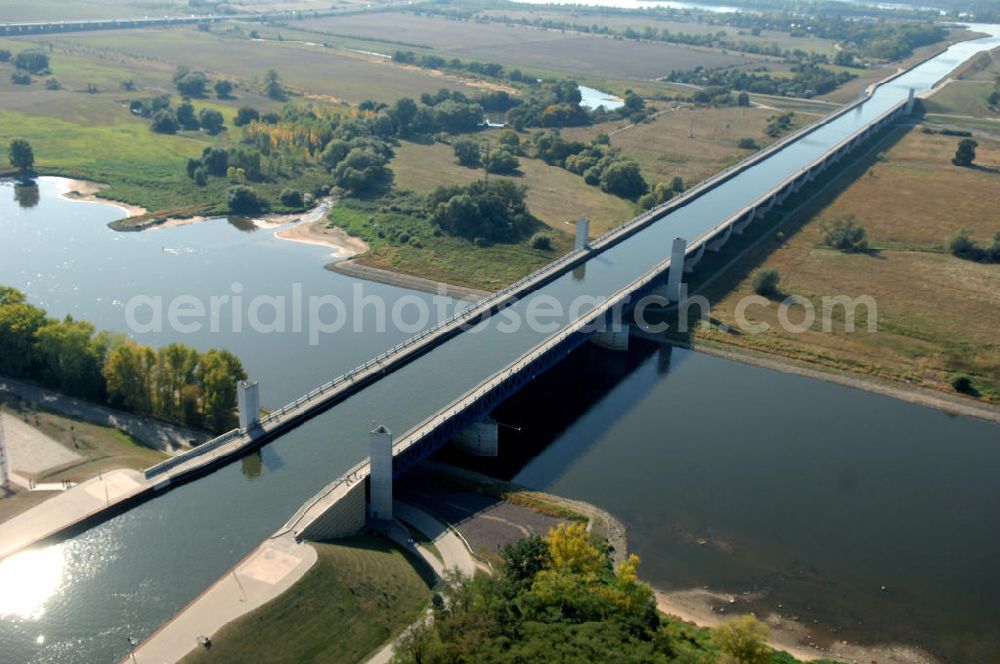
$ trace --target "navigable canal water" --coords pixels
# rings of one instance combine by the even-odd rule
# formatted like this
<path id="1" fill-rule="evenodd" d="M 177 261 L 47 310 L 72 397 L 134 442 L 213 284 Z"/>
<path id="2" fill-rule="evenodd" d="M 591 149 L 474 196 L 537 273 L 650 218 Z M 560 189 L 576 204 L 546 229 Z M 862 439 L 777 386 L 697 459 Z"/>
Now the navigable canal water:
<path id="1" fill-rule="evenodd" d="M 530 391 L 533 420 L 513 400 L 504 411 L 525 420 L 526 455 L 509 470 L 520 482 L 592 501 L 624 518 L 647 578 L 665 589 L 696 587 L 740 594 L 742 606 L 781 611 L 851 640 L 916 643 L 957 661 L 986 661 L 982 655 L 1000 652 L 996 628 L 1000 529 L 997 514 L 1000 427 L 845 388 L 682 351 L 669 353 L 637 343 L 628 355 L 614 357 L 587 348 L 565 371 L 584 361 L 587 372 L 560 391 Z M 306 333 L 236 333 L 224 310 L 217 333 L 148 332 L 135 337 L 156 344 L 177 340 L 202 348 L 227 347 L 240 355 L 252 376 L 262 381 L 265 404 L 274 408 L 409 336 L 391 326 L 377 333 L 377 304 L 354 313 L 353 303 L 374 294 L 391 303 L 430 296 L 366 282 L 359 294 L 353 280 L 322 269 L 330 250 L 274 239 L 273 233 L 222 220 L 136 233 L 114 233 L 104 225 L 120 215 L 112 206 L 61 199 L 54 180 L 43 178 L 36 196 L 0 183 L 0 282 L 20 288 L 52 314 L 92 320 L 101 328 L 125 332 L 124 305 L 135 295 L 199 297 L 263 293 L 293 297 L 296 282 L 305 295 L 336 295 L 349 304 L 353 318 L 366 318 L 361 334 L 345 330 L 310 346 Z M 358 460 L 357 449 L 340 447 L 320 416 L 250 458 L 165 494 L 81 535 L 0 563 L 0 660 L 19 662 L 104 662 L 126 655 L 128 635 L 142 639 L 246 554 L 328 481 Z"/>

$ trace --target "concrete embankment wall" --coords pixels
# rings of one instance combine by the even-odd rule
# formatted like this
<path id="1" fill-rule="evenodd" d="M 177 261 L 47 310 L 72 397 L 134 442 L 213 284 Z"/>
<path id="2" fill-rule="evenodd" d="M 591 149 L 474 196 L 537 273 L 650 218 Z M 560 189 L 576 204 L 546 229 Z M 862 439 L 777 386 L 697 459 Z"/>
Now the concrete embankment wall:
<path id="1" fill-rule="evenodd" d="M 352 535 L 363 529 L 366 522 L 366 494 L 367 480 L 356 483 L 314 520 L 296 534 L 296 538 L 315 540 L 335 539 Z"/>

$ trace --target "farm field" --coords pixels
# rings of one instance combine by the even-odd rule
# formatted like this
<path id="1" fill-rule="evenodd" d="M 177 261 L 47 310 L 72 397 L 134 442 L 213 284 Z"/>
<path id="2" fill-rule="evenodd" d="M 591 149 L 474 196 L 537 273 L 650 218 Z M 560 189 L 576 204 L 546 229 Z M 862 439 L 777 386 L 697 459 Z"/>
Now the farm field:
<path id="1" fill-rule="evenodd" d="M 712 50 L 658 43 L 642 43 L 594 35 L 587 35 L 438 17 L 419 16 L 408 13 L 390 12 L 331 18 L 308 19 L 292 25 L 326 33 L 380 40 L 392 44 L 392 50 L 422 47 L 442 56 L 501 63 L 513 66 L 542 68 L 551 71 L 559 70 L 568 74 L 613 78 L 653 78 L 668 75 L 672 69 L 689 69 L 697 66 L 720 67 L 749 62 L 748 58 Z M 401 40 L 410 46 L 400 45 Z"/>
<path id="2" fill-rule="evenodd" d="M 608 133 L 613 147 L 620 148 L 625 156 L 639 163 L 643 173 L 649 183 L 668 182 L 679 175 L 689 187 L 730 165 L 753 154 L 751 150 L 738 148 L 738 141 L 743 138 L 753 138 L 762 147 L 776 140 L 768 137 L 764 131 L 771 117 L 780 112 L 768 109 L 732 107 L 728 108 L 694 108 L 668 109 L 662 102 L 658 105 L 664 111 L 651 122 L 638 125 L 607 123 L 586 127 L 565 129 L 562 133 L 566 138 L 588 142 L 600 133 Z M 815 121 L 819 116 L 807 116 L 800 113 L 795 116 L 793 129 Z"/>
<path id="3" fill-rule="evenodd" d="M 130 58 L 136 58 L 166 66 L 170 73 L 179 64 L 227 77 L 246 85 L 254 85 L 270 68 L 278 71 L 284 84 L 294 91 L 316 96 L 331 102 L 357 103 L 366 99 L 374 99 L 390 103 L 403 96 L 418 97 L 421 93 L 445 87 L 473 95 L 475 88 L 418 68 L 396 66 L 379 58 L 303 44 L 251 40 L 248 36 L 200 31 L 187 27 L 153 31 L 127 30 L 46 36 L 43 41 L 57 49 L 86 49 L 112 61 Z"/>
<path id="4" fill-rule="evenodd" d="M 833 333 L 823 333 L 818 322 L 802 335 L 781 330 L 777 322 L 777 302 L 751 309 L 750 320 L 772 325 L 765 334 L 729 334 L 701 326 L 693 336 L 693 342 L 764 352 L 825 367 L 952 392 L 949 380 L 956 373 L 968 374 L 984 400 L 1000 402 L 1000 345 L 995 334 L 1000 322 L 1000 274 L 995 266 L 960 259 L 943 251 L 946 241 L 964 228 L 980 243 L 987 244 L 1000 229 L 994 196 L 1000 185 L 1000 139 L 977 137 L 980 168 L 962 168 L 950 164 L 959 138 L 899 130 L 900 140 L 876 160 L 872 155 L 850 168 L 818 201 L 789 220 L 778 235 L 772 235 L 707 290 L 715 323 L 733 324 L 736 302 L 753 292 L 751 276 L 756 269 L 778 269 L 781 294 L 806 296 L 820 311 L 819 297 L 871 295 L 877 303 L 878 332 L 868 333 L 862 318 L 855 333 L 846 333 L 835 320 Z M 851 214 L 866 230 L 871 251 L 845 254 L 822 245 L 824 223 Z"/>
<path id="5" fill-rule="evenodd" d="M 797 49 L 833 55 L 836 51 L 833 40 L 814 37 L 792 37 L 789 33 L 772 30 L 762 30 L 759 35 L 753 35 L 748 31 L 728 26 L 702 22 L 699 15 L 694 15 L 688 20 L 671 17 L 669 13 L 627 13 L 613 10 L 605 11 L 595 8 L 568 7 L 564 9 L 547 7 L 531 8 L 520 7 L 516 9 L 493 9 L 481 11 L 476 15 L 498 19 L 511 19 L 517 21 L 560 21 L 572 24 L 607 27 L 619 31 L 630 27 L 638 31 L 647 26 L 676 33 L 700 35 L 724 32 L 727 40 L 765 46 L 776 44 L 783 49 Z"/>

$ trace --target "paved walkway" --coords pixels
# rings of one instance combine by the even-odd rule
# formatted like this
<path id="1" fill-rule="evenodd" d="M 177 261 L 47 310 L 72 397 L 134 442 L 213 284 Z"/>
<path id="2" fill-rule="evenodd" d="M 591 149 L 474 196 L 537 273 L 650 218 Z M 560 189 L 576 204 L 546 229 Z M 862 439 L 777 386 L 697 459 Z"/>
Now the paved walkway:
<path id="1" fill-rule="evenodd" d="M 119 411 L 7 378 L 0 378 L 0 391 L 15 395 L 28 402 L 69 417 L 124 431 L 149 446 L 169 454 L 177 454 L 190 448 L 192 441 L 203 442 L 209 438 L 208 434 L 154 419 Z"/>
<path id="2" fill-rule="evenodd" d="M 413 506 L 399 501 L 395 501 L 393 507 L 396 518 L 409 524 L 431 540 L 442 556 L 445 569 L 456 569 L 465 576 L 473 576 L 478 568 L 474 559 L 464 541 L 458 534 L 447 525 L 424 511 Z"/>
<path id="3" fill-rule="evenodd" d="M 317 560 L 315 548 L 307 544 L 297 544 L 291 534 L 274 539 L 268 539 L 231 571 L 217 581 L 136 649 L 136 660 L 144 664 L 173 664 L 198 646 L 198 636 L 212 636 L 223 626 L 280 595 L 300 579 Z M 121 661 L 126 664 L 131 660 L 127 657 Z"/>
<path id="4" fill-rule="evenodd" d="M 41 474 L 50 469 L 69 464 L 81 458 L 78 454 L 59 443 L 43 432 L 15 415 L 1 411 L 3 434 L 11 470 L 32 475 Z"/>
<path id="5" fill-rule="evenodd" d="M 77 485 L 0 524 L 0 559 L 63 530 L 100 512 L 112 504 L 127 499 L 148 488 L 148 484 L 140 471 L 119 468 Z"/>
<path id="6" fill-rule="evenodd" d="M 316 550 L 307 543 L 297 544 L 291 532 L 272 539 L 268 539 L 231 571 L 213 584 L 140 645 L 135 652 L 137 660 L 145 664 L 173 664 L 198 647 L 198 636 L 213 636 L 220 628 L 278 596 L 300 579 L 317 560 Z M 466 575 L 473 575 L 476 569 L 475 561 L 460 537 L 446 525 L 425 512 L 397 501 L 393 506 L 398 518 L 410 524 L 433 542 L 443 558 L 443 562 L 427 547 L 410 543 L 409 531 L 397 522 L 383 532 L 402 547 L 421 557 L 440 577 L 447 569 L 456 569 Z M 389 643 L 369 661 L 378 664 L 385 664 L 392 658 L 394 643 Z M 121 664 L 128 664 L 130 658 L 124 658 Z"/>
<path id="7" fill-rule="evenodd" d="M 440 578 L 446 569 L 456 569 L 465 576 L 472 576 L 477 569 L 474 559 L 460 536 L 445 524 L 426 512 L 406 503 L 395 501 L 393 507 L 397 520 L 404 521 L 430 539 L 441 554 L 443 563 L 427 548 L 419 545 L 410 545 L 408 541 L 400 542 L 396 537 L 408 537 L 408 535 L 389 535 L 392 539 L 405 548 L 414 551 L 432 566 Z M 396 644 L 401 637 L 397 637 L 365 662 L 368 664 L 388 664 L 394 655 Z M 424 615 L 413 625 L 421 623 L 429 619 L 430 611 Z"/>

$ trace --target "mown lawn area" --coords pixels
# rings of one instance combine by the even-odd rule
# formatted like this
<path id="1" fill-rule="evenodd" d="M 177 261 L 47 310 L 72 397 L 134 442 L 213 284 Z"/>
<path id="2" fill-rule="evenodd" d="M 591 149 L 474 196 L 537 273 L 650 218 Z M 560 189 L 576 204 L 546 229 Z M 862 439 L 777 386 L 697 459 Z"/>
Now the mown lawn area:
<path id="1" fill-rule="evenodd" d="M 299 662 L 345 664 L 362 661 L 418 618 L 430 599 L 430 578 L 420 562 L 413 560 L 382 538 L 369 535 L 362 535 L 329 543 L 312 543 L 318 553 L 318 560 L 305 576 L 282 595 L 222 629 L 214 636 L 211 650 L 198 649 L 182 660 L 185 664 L 248 662 L 273 663 Z"/>
<path id="2" fill-rule="evenodd" d="M 772 328 L 764 334 L 723 333 L 715 326 L 695 332 L 694 343 L 722 344 L 771 353 L 824 366 L 951 392 L 950 378 L 957 373 L 968 374 L 984 400 L 1000 403 L 1000 267 L 957 258 L 944 251 L 947 240 L 964 228 L 981 244 L 987 244 L 1000 229 L 996 195 L 1000 188 L 1000 140 L 977 137 L 980 168 L 960 168 L 951 163 L 959 138 L 925 134 L 918 129 L 910 131 L 880 157 L 858 162 L 810 207 L 787 222 L 784 236 L 773 235 L 707 290 L 715 322 L 734 325 L 736 303 L 753 292 L 752 275 L 757 268 L 779 270 L 781 295 L 806 296 L 821 313 L 821 296 L 871 296 L 877 304 L 878 332 L 869 333 L 861 316 L 855 333 L 845 332 L 841 315 L 834 320 L 832 333 L 821 331 L 820 316 L 810 330 L 800 334 L 782 330 L 777 317 L 778 301 L 748 309 L 749 320 L 768 323 Z M 849 214 L 867 231 L 870 251 L 844 254 L 823 245 L 824 223 Z M 800 309 L 789 316 L 796 324 L 803 319 Z"/>

